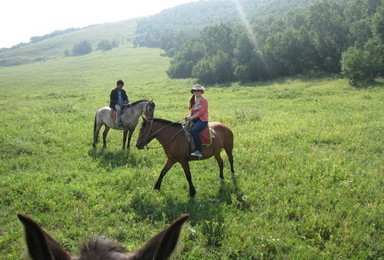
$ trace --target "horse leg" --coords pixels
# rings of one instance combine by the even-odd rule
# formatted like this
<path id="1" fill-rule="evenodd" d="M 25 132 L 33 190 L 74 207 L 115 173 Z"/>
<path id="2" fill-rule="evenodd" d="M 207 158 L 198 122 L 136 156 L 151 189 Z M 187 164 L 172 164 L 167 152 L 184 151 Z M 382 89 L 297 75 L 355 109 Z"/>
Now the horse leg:
<path id="1" fill-rule="evenodd" d="M 131 139 L 134 131 L 136 129 L 134 128 L 129 131 L 128 140 L 127 148 L 131 147 L 130 146 Z"/>
<path id="2" fill-rule="evenodd" d="M 194 197 L 196 193 L 194 186 L 192 182 L 191 174 L 189 165 L 188 161 L 183 161 L 185 162 L 180 162 L 180 163 L 182 166 L 187 180 L 189 184 L 189 195 L 190 197 Z"/>
<path id="3" fill-rule="evenodd" d="M 217 151 L 214 155 L 219 167 L 220 171 L 220 181 L 221 183 L 224 179 L 223 170 L 223 161 L 220 154 L 220 151 Z"/>
<path id="4" fill-rule="evenodd" d="M 124 151 L 126 142 L 127 138 L 127 135 L 129 130 L 124 130 L 123 133 L 123 144 L 122 148 Z M 129 145 L 128 146 L 129 148 Z"/>
<path id="5" fill-rule="evenodd" d="M 234 165 L 233 160 L 232 147 L 224 147 L 224 148 L 226 152 L 230 163 L 231 171 L 232 174 L 235 174 Z"/>
<path id="6" fill-rule="evenodd" d="M 109 127 L 105 125 L 105 129 L 103 133 L 103 148 L 106 148 L 106 138 L 108 133 L 110 129 Z"/>
<path id="7" fill-rule="evenodd" d="M 154 187 L 154 189 L 159 190 L 160 190 L 161 185 L 162 181 L 162 179 L 163 179 L 165 175 L 168 171 L 176 162 L 174 160 L 168 159 L 164 167 L 161 172 L 157 181 Z"/>

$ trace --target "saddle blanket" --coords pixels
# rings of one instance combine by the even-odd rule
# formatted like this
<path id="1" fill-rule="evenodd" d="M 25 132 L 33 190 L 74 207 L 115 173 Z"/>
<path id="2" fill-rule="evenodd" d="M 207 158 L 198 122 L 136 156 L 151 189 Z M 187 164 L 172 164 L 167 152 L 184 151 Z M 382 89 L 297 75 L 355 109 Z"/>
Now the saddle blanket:
<path id="1" fill-rule="evenodd" d="M 111 117 L 112 119 L 116 119 L 116 110 L 113 110 L 112 108 L 111 113 Z"/>
<path id="2" fill-rule="evenodd" d="M 211 130 L 208 126 L 205 128 L 199 133 L 201 141 L 203 145 L 210 145 L 212 140 L 212 132 Z"/>

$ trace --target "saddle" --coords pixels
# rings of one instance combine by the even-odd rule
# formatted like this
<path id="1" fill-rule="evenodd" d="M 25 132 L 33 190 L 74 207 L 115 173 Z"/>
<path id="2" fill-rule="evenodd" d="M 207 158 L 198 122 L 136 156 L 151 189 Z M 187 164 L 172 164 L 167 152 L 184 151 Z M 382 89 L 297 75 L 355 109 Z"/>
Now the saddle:
<path id="1" fill-rule="evenodd" d="M 200 139 L 203 146 L 210 146 L 212 143 L 212 141 L 215 137 L 215 133 L 213 129 L 209 127 L 209 125 L 199 133 Z M 183 126 L 184 132 L 188 142 L 189 142 L 191 146 L 191 150 L 193 151 L 195 150 L 195 146 L 192 135 L 191 136 L 190 130 L 192 126 L 191 125 L 190 123 L 191 122 L 183 124 Z"/>
<path id="2" fill-rule="evenodd" d="M 129 104 L 122 104 L 121 107 L 121 115 L 125 112 L 126 108 L 130 106 Z M 116 119 L 116 111 L 115 109 L 111 109 L 111 117 L 113 120 Z"/>
<path id="3" fill-rule="evenodd" d="M 113 120 L 116 119 L 116 110 L 112 109 L 111 110 L 111 117 Z"/>

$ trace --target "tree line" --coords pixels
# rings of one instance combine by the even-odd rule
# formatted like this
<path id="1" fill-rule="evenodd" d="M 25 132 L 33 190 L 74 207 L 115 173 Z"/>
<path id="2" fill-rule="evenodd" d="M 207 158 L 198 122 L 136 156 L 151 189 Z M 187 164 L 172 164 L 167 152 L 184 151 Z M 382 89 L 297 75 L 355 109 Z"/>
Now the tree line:
<path id="1" fill-rule="evenodd" d="M 373 82 L 375 78 L 384 75 L 384 0 L 321 0 L 309 4 L 307 8 L 297 8 L 291 9 L 283 15 L 271 15 L 263 17 L 258 17 L 233 23 L 221 23 L 206 27 L 186 40 L 181 47 L 174 47 L 177 51 L 167 53 L 173 56 L 167 74 L 172 78 L 179 78 L 192 77 L 203 83 L 220 83 L 234 81 L 247 82 L 273 79 L 279 77 L 301 74 L 316 71 L 341 74 L 348 78 L 351 85 L 360 86 Z M 164 33 L 160 38 L 165 42 L 164 37 L 168 34 Z"/>
<path id="2" fill-rule="evenodd" d="M 90 42 L 86 40 L 85 40 L 78 43 L 74 44 L 71 51 L 67 49 L 63 52 L 66 57 L 71 56 L 80 56 L 88 54 L 92 52 L 93 50 L 92 46 Z M 119 46 L 118 42 L 114 40 L 113 41 L 107 40 L 103 40 L 99 42 L 97 46 L 97 50 L 106 51 L 108 51 Z"/>

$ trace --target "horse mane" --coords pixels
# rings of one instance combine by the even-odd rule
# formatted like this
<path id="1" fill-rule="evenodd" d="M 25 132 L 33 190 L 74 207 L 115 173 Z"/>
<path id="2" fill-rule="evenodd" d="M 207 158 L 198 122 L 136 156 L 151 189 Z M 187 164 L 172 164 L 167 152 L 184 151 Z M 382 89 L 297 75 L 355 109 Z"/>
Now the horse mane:
<path id="1" fill-rule="evenodd" d="M 153 122 L 158 122 L 164 124 L 170 125 L 176 127 L 181 127 L 182 125 L 181 123 L 169 121 L 169 120 L 159 118 L 155 118 L 154 117 Z"/>
<path id="2" fill-rule="evenodd" d="M 146 102 L 150 100 L 146 100 L 144 99 L 142 100 L 136 101 L 132 103 L 131 104 L 131 105 L 135 105 L 142 102 Z"/>

